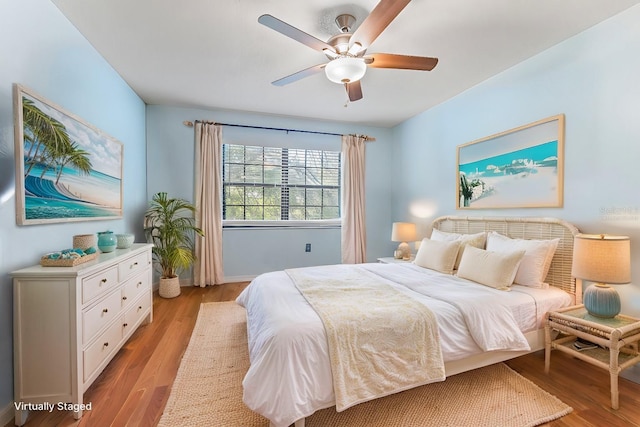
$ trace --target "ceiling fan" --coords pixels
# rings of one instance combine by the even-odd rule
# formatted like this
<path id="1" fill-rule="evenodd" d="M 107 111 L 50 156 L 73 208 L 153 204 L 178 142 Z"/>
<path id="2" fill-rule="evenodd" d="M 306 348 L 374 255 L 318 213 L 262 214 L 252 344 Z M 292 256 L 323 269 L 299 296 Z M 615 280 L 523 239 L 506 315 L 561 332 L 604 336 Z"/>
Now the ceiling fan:
<path id="1" fill-rule="evenodd" d="M 327 78 L 335 83 L 344 84 L 350 101 L 357 101 L 363 97 L 360 79 L 365 75 L 367 67 L 431 71 L 438 62 L 437 58 L 381 53 L 366 54 L 366 50 L 405 7 L 411 0 L 381 0 L 373 10 L 354 32 L 350 33 L 356 18 L 348 14 L 339 15 L 335 21 L 341 32 L 332 37 L 326 43 L 268 14 L 263 15 L 258 18 L 258 22 L 282 34 L 323 53 L 327 56 L 329 62 L 316 65 L 279 79 L 271 83 L 277 86 L 283 86 L 315 74 L 324 69 Z"/>

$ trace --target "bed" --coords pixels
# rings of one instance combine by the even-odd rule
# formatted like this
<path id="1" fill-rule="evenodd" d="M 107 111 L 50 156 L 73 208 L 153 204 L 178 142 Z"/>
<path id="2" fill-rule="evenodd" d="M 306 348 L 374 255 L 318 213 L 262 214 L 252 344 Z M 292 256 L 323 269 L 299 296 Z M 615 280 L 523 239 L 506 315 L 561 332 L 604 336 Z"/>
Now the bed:
<path id="1" fill-rule="evenodd" d="M 312 267 L 267 273 L 259 276 L 236 299 L 247 311 L 247 327 L 251 365 L 243 382 L 245 405 L 269 419 L 273 427 L 304 426 L 304 419 L 319 409 L 335 406 L 341 410 L 358 403 L 413 387 L 441 380 L 448 376 L 513 358 L 544 348 L 543 318 L 547 311 L 581 302 L 581 284 L 570 276 L 574 237 L 578 232 L 576 227 L 562 220 L 550 218 L 500 218 L 447 216 L 434 220 L 432 239 L 445 242 L 423 241 L 414 263 L 368 264 Z M 401 309 L 396 311 L 421 317 L 419 310 L 425 307 L 426 318 L 433 317 L 437 346 L 432 342 L 418 349 L 411 347 L 409 353 L 426 350 L 431 352 L 421 359 L 442 359 L 423 362 L 435 365 L 417 379 L 398 373 L 399 383 L 347 400 L 341 387 L 344 378 L 355 378 L 350 370 L 344 377 L 336 376 L 336 354 L 351 354 L 352 350 L 340 353 L 327 343 L 345 336 L 367 349 L 370 345 L 358 336 L 331 330 L 320 303 L 312 295 L 328 293 L 341 285 L 335 277 L 353 284 L 367 282 L 364 286 L 376 285 L 398 298 Z M 544 286 L 535 287 L 512 284 L 505 290 L 476 283 L 463 273 L 470 271 L 472 256 L 495 256 L 495 250 L 467 249 L 456 259 L 457 275 L 417 265 L 432 244 L 439 248 L 453 246 L 480 234 L 491 235 L 492 248 L 497 248 L 498 237 L 511 244 L 546 243 L 553 242 L 554 250 L 545 271 Z M 382 327 L 392 346 L 403 348 L 393 340 L 410 329 L 392 324 L 399 316 L 393 314 Z M 348 308 L 357 313 L 367 306 L 369 311 L 377 311 L 378 302 L 367 302 L 358 295 Z M 396 360 L 383 349 L 373 353 L 380 353 L 409 372 L 423 372 Z M 522 250 L 516 255 L 522 260 L 526 251 Z M 524 262 L 518 261 L 518 268 L 523 269 Z M 492 307 L 481 314 L 483 306 Z"/>

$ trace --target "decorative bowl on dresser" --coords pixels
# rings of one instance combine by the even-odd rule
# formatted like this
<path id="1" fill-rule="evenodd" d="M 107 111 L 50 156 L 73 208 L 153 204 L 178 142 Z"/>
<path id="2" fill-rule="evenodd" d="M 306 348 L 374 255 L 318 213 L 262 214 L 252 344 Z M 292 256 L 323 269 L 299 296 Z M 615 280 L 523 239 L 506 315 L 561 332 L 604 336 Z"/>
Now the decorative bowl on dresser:
<path id="1" fill-rule="evenodd" d="M 90 409 L 83 402 L 83 394 L 139 326 L 152 321 L 152 291 L 151 244 L 134 244 L 131 248 L 98 255 L 96 260 L 70 267 L 48 267 L 37 265 L 12 272 L 14 291 L 14 376 L 15 425 L 24 425 L 29 409 L 45 403 L 51 408 L 70 408 L 77 420 L 81 417 L 83 409 Z"/>
<path id="2" fill-rule="evenodd" d="M 134 234 L 128 233 L 124 233 L 122 234 L 116 234 L 117 242 L 117 248 L 120 249 L 127 249 L 131 247 L 134 242 L 135 236 Z"/>

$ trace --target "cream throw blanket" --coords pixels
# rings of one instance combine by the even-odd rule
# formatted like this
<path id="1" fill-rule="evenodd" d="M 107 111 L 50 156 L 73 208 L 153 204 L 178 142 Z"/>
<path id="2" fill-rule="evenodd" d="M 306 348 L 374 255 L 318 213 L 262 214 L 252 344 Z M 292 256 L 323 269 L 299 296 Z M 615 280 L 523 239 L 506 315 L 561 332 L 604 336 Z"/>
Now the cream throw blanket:
<path id="1" fill-rule="evenodd" d="M 429 383 L 445 380 L 445 373 L 435 315 L 425 306 L 397 290 L 377 275 L 352 265 L 336 265 L 285 270 L 298 289 L 322 319 L 327 336 L 337 411 L 341 411 L 353 405 Z"/>

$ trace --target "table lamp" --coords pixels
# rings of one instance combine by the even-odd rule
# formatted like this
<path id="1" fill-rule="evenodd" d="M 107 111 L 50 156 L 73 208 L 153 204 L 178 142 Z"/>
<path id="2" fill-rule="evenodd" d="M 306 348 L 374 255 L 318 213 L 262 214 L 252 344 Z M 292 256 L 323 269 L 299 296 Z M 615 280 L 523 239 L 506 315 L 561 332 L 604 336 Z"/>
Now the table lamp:
<path id="1" fill-rule="evenodd" d="M 608 284 L 625 284 L 631 282 L 630 265 L 630 240 L 628 236 L 577 234 L 574 239 L 572 276 L 596 283 L 584 290 L 583 302 L 590 315 L 603 318 L 612 318 L 619 314 L 621 307 L 620 298 L 617 291 Z"/>
<path id="2" fill-rule="evenodd" d="M 398 259 L 402 259 L 409 260 L 411 257 L 411 249 L 407 242 L 412 241 L 416 241 L 417 238 L 416 227 L 415 223 L 397 222 L 393 223 L 391 240 L 395 242 L 401 242 L 395 252 L 395 257 Z"/>

